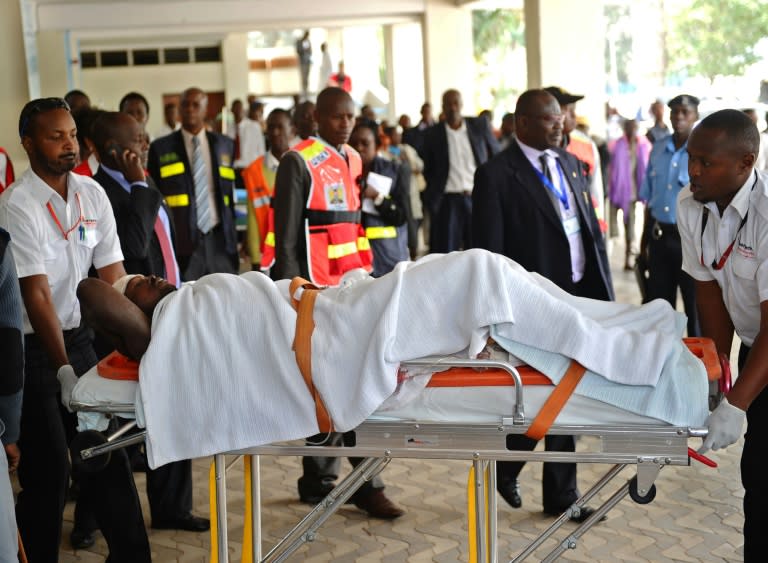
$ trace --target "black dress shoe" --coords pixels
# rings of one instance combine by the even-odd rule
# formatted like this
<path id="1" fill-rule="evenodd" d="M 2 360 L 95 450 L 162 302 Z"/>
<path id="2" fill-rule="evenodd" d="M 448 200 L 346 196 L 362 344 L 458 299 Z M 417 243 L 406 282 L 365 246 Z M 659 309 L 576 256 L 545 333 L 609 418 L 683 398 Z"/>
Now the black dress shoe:
<path id="1" fill-rule="evenodd" d="M 80 549 L 86 549 L 93 546 L 95 542 L 95 539 L 92 531 L 84 531 L 73 529 L 70 535 L 70 543 L 73 549 L 77 550 Z"/>
<path id="2" fill-rule="evenodd" d="M 578 523 L 582 523 L 588 519 L 596 510 L 588 506 L 582 506 L 578 515 L 579 516 L 573 515 L 568 519 L 573 522 Z M 555 511 L 544 510 L 544 514 L 551 517 L 558 517 L 568 510 L 568 507 L 566 509 Z M 606 515 L 604 515 L 597 521 L 601 522 L 606 520 Z"/>
<path id="3" fill-rule="evenodd" d="M 513 508 L 520 508 L 522 505 L 522 499 L 520 493 L 519 481 L 515 480 L 504 484 L 500 483 L 497 486 L 497 490 L 504 500 Z"/>
<path id="4" fill-rule="evenodd" d="M 210 520 L 206 518 L 196 517 L 190 513 L 176 518 L 170 519 L 152 520 L 152 529 L 172 529 L 196 532 L 202 532 L 210 530 Z"/>
<path id="5" fill-rule="evenodd" d="M 405 514 L 404 510 L 395 505 L 391 500 L 387 498 L 381 490 L 374 490 L 362 496 L 355 498 L 354 502 L 355 506 L 368 513 L 369 516 L 380 519 L 389 520 L 395 519 Z"/>

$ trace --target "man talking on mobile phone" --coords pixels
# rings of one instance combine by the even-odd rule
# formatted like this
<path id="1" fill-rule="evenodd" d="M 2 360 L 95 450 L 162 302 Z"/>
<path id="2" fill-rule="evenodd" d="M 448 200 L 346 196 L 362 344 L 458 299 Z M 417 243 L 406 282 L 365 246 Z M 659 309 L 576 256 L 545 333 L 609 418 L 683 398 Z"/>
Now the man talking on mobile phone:
<path id="1" fill-rule="evenodd" d="M 157 275 L 179 288 L 180 275 L 173 247 L 174 233 L 170 213 L 160 192 L 145 172 L 148 153 L 147 137 L 143 126 L 129 114 L 116 112 L 106 112 L 93 123 L 92 136 L 101 165 L 93 177 L 105 190 L 112 206 L 123 256 L 125 269 L 128 274 Z M 168 464 L 155 470 L 147 469 L 147 489 L 153 528 L 167 528 L 201 532 L 209 529 L 209 520 L 192 515 L 192 481 L 191 462 L 187 460 Z M 98 344 L 95 351 L 100 356 L 112 351 Z"/>

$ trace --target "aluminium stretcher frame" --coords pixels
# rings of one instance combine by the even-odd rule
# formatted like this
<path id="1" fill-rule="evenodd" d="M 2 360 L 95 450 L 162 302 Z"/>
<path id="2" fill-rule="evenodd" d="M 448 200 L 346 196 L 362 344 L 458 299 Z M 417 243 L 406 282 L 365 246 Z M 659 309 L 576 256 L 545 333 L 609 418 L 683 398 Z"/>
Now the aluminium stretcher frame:
<path id="1" fill-rule="evenodd" d="M 688 437 L 706 437 L 707 429 L 674 426 L 665 424 L 616 426 L 552 425 L 546 434 L 600 437 L 592 450 L 571 452 L 524 451 L 507 449 L 507 436 L 525 434 L 532 420 L 525 417 L 523 403 L 524 388 L 518 370 L 507 362 L 492 360 L 466 360 L 432 357 L 408 362 L 404 367 L 464 367 L 502 369 L 514 379 L 516 403 L 510 416 L 501 416 L 497 424 L 378 420 L 367 420 L 353 430 L 355 437 L 355 446 L 324 447 L 321 454 L 328 457 L 362 457 L 366 458 L 266 554 L 262 556 L 259 455 L 292 456 L 318 455 L 317 446 L 278 443 L 218 454 L 214 458 L 218 563 L 229 562 L 226 499 L 226 478 L 225 455 L 246 455 L 251 457 L 250 471 L 253 514 L 251 524 L 253 561 L 273 562 L 284 561 L 302 545 L 315 539 L 318 528 L 363 485 L 395 458 L 463 460 L 471 461 L 474 469 L 474 544 L 478 562 L 498 562 L 495 460 L 614 464 L 603 477 L 549 527 L 525 547 L 512 561 L 524 561 L 628 466 L 636 465 L 636 475 L 620 487 L 586 520 L 557 544 L 543 561 L 553 561 L 568 549 L 576 549 L 579 539 L 610 510 L 627 495 L 640 504 L 651 502 L 655 495 L 654 483 L 662 467 L 671 465 L 690 466 Z M 146 431 L 124 436 L 137 423 L 131 422 L 107 439 L 106 443 L 83 449 L 80 453 L 84 461 L 125 446 L 143 442 Z M 134 405 L 118 403 L 94 405 L 72 401 L 71 405 L 74 410 L 114 413 L 134 412 Z"/>

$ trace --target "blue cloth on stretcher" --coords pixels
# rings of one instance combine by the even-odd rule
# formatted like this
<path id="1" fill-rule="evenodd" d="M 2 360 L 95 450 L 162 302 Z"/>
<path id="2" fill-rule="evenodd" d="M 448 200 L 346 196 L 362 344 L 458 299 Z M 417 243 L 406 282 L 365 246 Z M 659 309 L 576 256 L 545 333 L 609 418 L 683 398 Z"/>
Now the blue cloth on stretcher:
<path id="1" fill-rule="evenodd" d="M 708 385 L 705 367 L 701 361 L 689 351 L 681 340 L 686 318 L 678 314 L 676 321 L 680 338 L 666 359 L 656 386 L 642 385 L 627 385 L 610 381 L 601 375 L 588 370 L 577 386 L 575 393 L 605 402 L 631 412 L 658 419 L 677 426 L 703 426 L 708 414 Z M 558 353 L 546 351 L 510 340 L 499 334 L 498 327 L 494 326 L 490 328 L 492 338 L 507 351 L 535 369 L 545 374 L 555 383 L 560 381 L 570 365 L 570 358 Z"/>

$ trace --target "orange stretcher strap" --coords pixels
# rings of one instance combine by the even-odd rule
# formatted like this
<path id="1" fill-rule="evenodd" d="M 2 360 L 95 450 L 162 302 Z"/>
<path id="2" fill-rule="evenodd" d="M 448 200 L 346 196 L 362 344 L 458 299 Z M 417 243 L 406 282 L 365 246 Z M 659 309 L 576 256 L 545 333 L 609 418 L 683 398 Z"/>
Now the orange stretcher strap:
<path id="1" fill-rule="evenodd" d="M 572 394 L 587 369 L 573 359 L 568 369 L 562 379 L 554 389 L 534 419 L 525 435 L 535 440 L 539 440 L 543 438 Z"/>
<path id="2" fill-rule="evenodd" d="M 690 352 L 699 358 L 704 365 L 707 372 L 707 376 L 709 381 L 719 380 L 723 374 L 716 347 L 712 339 L 703 337 L 688 337 L 683 339 Z"/>
<path id="3" fill-rule="evenodd" d="M 291 303 L 297 312 L 296 327 L 293 348 L 297 363 L 305 383 L 315 403 L 316 409 L 316 416 L 320 432 L 324 433 L 333 431 L 333 424 L 328 412 L 320 395 L 313 383 L 311 361 L 311 339 L 315 326 L 313 318 L 313 311 L 315 302 L 320 289 L 303 278 L 296 277 L 291 281 L 290 288 Z M 300 286 L 303 290 L 300 300 L 294 299 L 294 294 Z"/>

